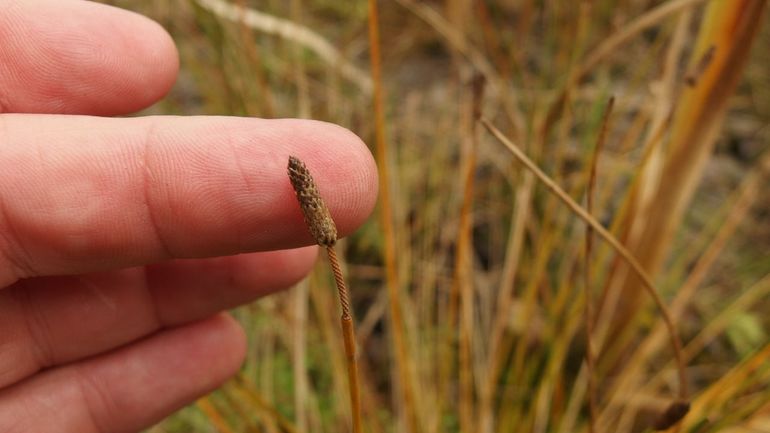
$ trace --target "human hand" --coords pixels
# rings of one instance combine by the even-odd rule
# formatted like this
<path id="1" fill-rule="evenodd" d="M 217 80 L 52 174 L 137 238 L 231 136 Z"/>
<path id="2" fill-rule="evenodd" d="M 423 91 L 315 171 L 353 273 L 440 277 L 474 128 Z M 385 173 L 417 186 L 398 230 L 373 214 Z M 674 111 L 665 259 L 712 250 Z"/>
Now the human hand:
<path id="1" fill-rule="evenodd" d="M 376 172 L 370 153 L 357 137 L 341 128 L 321 122 L 210 117 L 156 117 L 115 119 L 96 117 L 129 113 L 152 104 L 169 89 L 177 73 L 177 53 L 170 38 L 159 26 L 136 14 L 85 1 L 37 0 L 0 0 L 0 113 L 0 171 L 0 315 L 0 431 L 7 433 L 130 432 L 145 428 L 186 403 L 211 390 L 237 371 L 245 352 L 244 334 L 233 320 L 220 312 L 294 283 L 308 272 L 316 256 L 316 247 L 295 248 L 312 244 L 285 172 L 288 154 L 300 156 L 312 169 L 342 235 L 351 231 L 369 215 L 376 197 Z"/>

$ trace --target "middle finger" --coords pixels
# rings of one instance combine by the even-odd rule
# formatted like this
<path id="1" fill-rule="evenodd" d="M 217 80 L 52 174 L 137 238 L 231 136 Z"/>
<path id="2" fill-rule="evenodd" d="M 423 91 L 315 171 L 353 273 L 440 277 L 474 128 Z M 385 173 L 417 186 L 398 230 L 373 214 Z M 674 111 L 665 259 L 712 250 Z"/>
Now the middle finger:
<path id="1" fill-rule="evenodd" d="M 316 247 L 248 254 L 210 259 L 180 260 L 144 267 L 77 276 L 35 278 L 21 281 L 0 292 L 0 347 L 0 388 L 10 385 L 45 368 L 70 362 L 120 347 L 164 328 L 200 319 L 291 285 L 303 277 L 311 268 L 316 256 Z"/>

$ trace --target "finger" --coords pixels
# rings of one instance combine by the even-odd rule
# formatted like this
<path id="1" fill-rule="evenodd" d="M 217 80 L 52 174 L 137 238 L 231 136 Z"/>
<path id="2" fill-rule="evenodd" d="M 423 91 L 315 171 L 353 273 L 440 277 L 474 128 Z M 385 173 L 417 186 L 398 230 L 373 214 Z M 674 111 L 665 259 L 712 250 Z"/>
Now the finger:
<path id="1" fill-rule="evenodd" d="M 45 372 L 0 393 L 0 431 L 12 433 L 31 432 L 48 433 L 58 432 L 98 433 L 138 431 L 153 424 L 190 401 L 211 391 L 236 372 L 245 354 L 245 337 L 237 323 L 229 317 L 222 315 L 193 324 L 163 332 L 144 341 L 96 358 Z"/>
<path id="2" fill-rule="evenodd" d="M 214 313 L 238 306 L 296 284 L 310 272 L 317 258 L 317 246 L 274 252 L 255 253 L 209 259 L 197 259 L 179 260 L 146 267 L 146 280 L 154 302 L 146 308 L 153 308 L 162 326 L 174 325 L 209 316 Z"/>
<path id="3" fill-rule="evenodd" d="M 108 115 L 130 113 L 148 106 L 163 96 L 172 86 L 178 72 L 178 56 L 170 36 L 157 24 L 137 14 L 101 4 L 84 1 L 34 0 L 15 1 L 3 0 L 0 6 L 0 112 L 73 113 Z"/>
<path id="4" fill-rule="evenodd" d="M 302 249 L 233 256 L 212 259 L 180 260 L 148 267 L 71 277 L 54 277 L 26 280 L 0 292 L 0 348 L 0 388 L 10 385 L 43 369 L 102 353 L 124 345 L 164 328 L 201 319 L 294 284 L 310 271 L 316 255 L 316 247 Z"/>
<path id="5" fill-rule="evenodd" d="M 313 173 L 342 235 L 348 233 L 363 222 L 375 205 L 377 184 L 376 169 L 369 151 L 357 137 L 343 128 L 316 121 L 194 117 L 179 118 L 167 117 L 113 119 L 72 116 L 39 116 L 11 115 L 5 117 L 4 147 L 0 151 L 0 205 L 0 287 L 22 277 L 71 274 L 150 263 L 169 258 L 211 257 L 250 251 L 291 248 L 312 243 L 286 173 L 288 155 L 303 158 Z"/>

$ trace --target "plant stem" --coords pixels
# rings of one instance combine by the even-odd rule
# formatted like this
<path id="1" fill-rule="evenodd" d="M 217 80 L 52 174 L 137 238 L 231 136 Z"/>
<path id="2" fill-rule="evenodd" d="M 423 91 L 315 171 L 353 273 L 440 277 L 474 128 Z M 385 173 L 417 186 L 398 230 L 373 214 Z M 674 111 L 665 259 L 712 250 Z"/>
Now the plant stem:
<path id="1" fill-rule="evenodd" d="M 593 229 L 591 225 L 586 224 L 584 264 L 584 313 L 586 336 L 586 350 L 587 386 L 589 417 L 589 433 L 596 433 L 597 408 L 595 374 L 595 354 L 592 339 L 595 323 L 593 304 L 591 293 L 591 258 L 593 247 Z M 586 193 L 586 211 L 590 216 L 593 211 L 594 197 L 598 160 L 606 139 L 610 117 L 614 104 L 614 97 L 610 97 L 603 116 L 601 130 L 591 159 L 589 177 Z"/>
<path id="2" fill-rule="evenodd" d="M 388 157 L 388 144 L 385 134 L 385 108 L 381 66 L 379 19 L 377 0 L 368 0 L 368 22 L 371 71 L 373 86 L 373 104 L 375 128 L 376 156 L 378 163 L 380 195 L 380 217 L 384 240 L 384 256 L 386 276 L 385 281 L 389 297 L 390 323 L 390 330 L 395 357 L 395 366 L 401 392 L 401 405 L 409 433 L 420 433 L 415 404 L 415 393 L 414 389 L 417 379 L 409 370 L 411 361 L 407 346 L 407 339 L 402 310 L 402 303 L 399 285 L 398 270 L 399 264 L 396 257 L 396 238 L 391 201 L 392 197 Z"/>
<path id="3" fill-rule="evenodd" d="M 346 355 L 348 372 L 349 390 L 351 405 L 353 433 L 362 433 L 360 393 L 354 326 L 350 308 L 349 296 L 339 264 L 335 249 L 331 244 L 326 247 L 334 276 L 339 296 L 342 314 L 340 318 Z"/>

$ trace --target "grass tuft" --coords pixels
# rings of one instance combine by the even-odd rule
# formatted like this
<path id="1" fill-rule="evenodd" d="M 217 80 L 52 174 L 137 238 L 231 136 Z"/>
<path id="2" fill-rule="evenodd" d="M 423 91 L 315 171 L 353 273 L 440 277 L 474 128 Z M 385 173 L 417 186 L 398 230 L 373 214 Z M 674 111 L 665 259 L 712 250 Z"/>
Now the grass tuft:
<path id="1" fill-rule="evenodd" d="M 250 352 L 237 379 L 151 431 L 169 433 L 193 431 L 329 433 L 359 429 L 368 433 L 640 433 L 674 424 L 669 430 L 697 433 L 764 431 L 770 424 L 769 328 L 770 248 L 767 144 L 770 140 L 770 81 L 767 50 L 755 49 L 770 45 L 767 0 L 427 1 L 239 0 L 193 0 L 174 2 L 111 0 L 162 22 L 178 43 L 182 67 L 177 86 L 151 113 L 314 118 L 341 124 L 371 143 L 380 173 L 379 215 L 350 237 L 339 240 L 323 225 L 315 229 L 323 244 L 336 243 L 332 268 L 320 267 L 299 287 L 233 311 L 248 332 Z M 358 325 L 339 333 L 338 301 Z M 342 274 L 354 289 L 340 302 L 333 286 Z M 351 392 L 350 354 L 339 347 L 355 349 L 358 391 Z M 472 85 L 474 76 L 484 76 L 484 95 Z M 690 411 L 679 420 L 688 400 Z"/>

